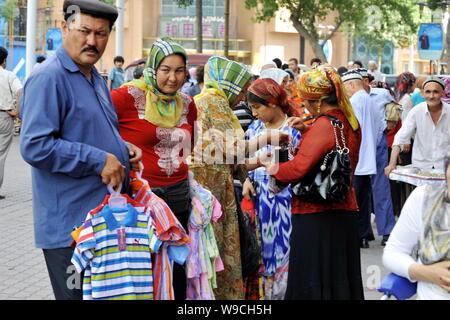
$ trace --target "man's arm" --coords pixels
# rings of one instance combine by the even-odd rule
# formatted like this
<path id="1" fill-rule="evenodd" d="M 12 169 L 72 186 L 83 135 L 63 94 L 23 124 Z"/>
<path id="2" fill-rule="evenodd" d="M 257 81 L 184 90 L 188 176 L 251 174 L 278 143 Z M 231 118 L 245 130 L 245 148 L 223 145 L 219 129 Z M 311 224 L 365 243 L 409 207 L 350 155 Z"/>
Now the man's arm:
<path id="1" fill-rule="evenodd" d="M 43 72 L 34 75 L 28 80 L 22 94 L 20 111 L 22 120 L 20 151 L 25 161 L 36 168 L 54 173 L 62 173 L 77 178 L 92 175 L 102 175 L 103 180 L 118 180 L 122 174 L 123 169 L 122 165 L 114 155 L 107 156 L 105 151 L 84 143 L 65 140 L 61 136 L 65 125 L 75 125 L 69 123 L 65 124 L 64 119 L 66 111 L 64 89 L 54 76 Z M 43 89 L 42 83 L 46 83 Z M 105 167 L 109 170 L 104 172 Z M 118 178 L 112 179 L 113 175 Z"/>

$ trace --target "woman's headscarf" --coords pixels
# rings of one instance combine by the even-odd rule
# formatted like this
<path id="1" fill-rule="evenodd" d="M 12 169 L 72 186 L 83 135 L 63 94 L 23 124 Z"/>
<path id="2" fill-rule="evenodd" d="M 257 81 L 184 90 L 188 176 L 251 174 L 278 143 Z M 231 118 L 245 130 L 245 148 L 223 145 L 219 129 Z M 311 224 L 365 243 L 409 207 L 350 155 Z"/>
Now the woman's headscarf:
<path id="1" fill-rule="evenodd" d="M 278 83 L 280 85 L 282 84 L 283 80 L 285 77 L 289 77 L 289 74 L 283 70 L 275 68 L 270 68 L 272 69 L 267 69 L 262 71 L 260 75 L 260 78 L 263 79 L 267 78 L 272 79 Z"/>
<path id="2" fill-rule="evenodd" d="M 411 89 L 416 81 L 416 79 L 414 75 L 410 72 L 407 72 L 400 74 L 395 85 L 397 94 L 397 102 L 399 102 L 403 97 L 403 96 L 411 91 Z"/>
<path id="3" fill-rule="evenodd" d="M 270 103 L 280 106 L 284 113 L 290 116 L 296 115 L 293 103 L 289 100 L 286 92 L 275 80 L 267 78 L 264 79 L 260 78 L 253 82 L 247 91 Z"/>
<path id="4" fill-rule="evenodd" d="M 355 115 L 350 101 L 340 76 L 330 65 L 321 65 L 316 68 L 301 74 L 297 82 L 300 95 L 303 101 L 308 100 L 322 100 L 328 98 L 333 92 L 335 90 L 338 101 L 338 105 L 346 117 L 353 129 L 353 130 L 357 130 L 359 126 L 358 120 Z"/>
<path id="5" fill-rule="evenodd" d="M 252 76 L 252 74 L 246 66 L 242 64 L 220 56 L 213 56 L 206 63 L 204 71 L 204 91 L 208 91 L 210 89 L 223 96 L 227 99 L 230 105 L 233 103 L 240 93 L 243 87 L 245 86 Z"/>
<path id="6" fill-rule="evenodd" d="M 144 77 L 144 81 L 133 81 L 124 85 L 134 86 L 146 92 L 146 106 L 144 119 L 157 126 L 167 128 L 174 128 L 181 118 L 184 107 L 183 99 L 179 91 L 172 95 L 167 95 L 161 92 L 157 85 L 157 81 L 156 77 L 158 68 L 165 57 L 174 54 L 179 54 L 184 57 L 187 65 L 187 55 L 184 49 L 177 43 L 168 37 L 157 40 L 153 44 L 143 73 Z"/>
<path id="7" fill-rule="evenodd" d="M 445 84 L 445 88 L 444 95 L 441 99 L 442 101 L 446 103 L 450 103 L 450 78 L 443 78 L 443 80 Z"/>
<path id="8" fill-rule="evenodd" d="M 391 96 L 395 99 L 395 94 L 392 90 L 389 84 L 385 82 L 379 81 L 373 81 L 370 83 L 370 87 L 375 88 L 379 88 L 388 90 Z"/>
<path id="9" fill-rule="evenodd" d="M 423 219 L 423 228 L 419 240 L 419 256 L 422 262 L 427 265 L 446 260 L 450 260 L 450 205 L 448 197 L 448 188 L 447 184 L 431 184 L 426 186 L 425 194 L 422 211 L 424 212 Z M 447 171 L 450 161 L 450 152 L 448 152 L 444 160 L 444 170 Z"/>

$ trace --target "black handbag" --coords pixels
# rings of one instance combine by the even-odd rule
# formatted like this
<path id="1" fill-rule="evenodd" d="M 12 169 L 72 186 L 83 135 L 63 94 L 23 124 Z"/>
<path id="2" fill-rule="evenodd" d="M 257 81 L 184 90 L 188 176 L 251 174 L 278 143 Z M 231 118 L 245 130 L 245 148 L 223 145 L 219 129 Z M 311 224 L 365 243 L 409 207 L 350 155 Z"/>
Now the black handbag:
<path id="1" fill-rule="evenodd" d="M 327 203 L 339 202 L 343 201 L 350 187 L 352 171 L 350 158 L 343 131 L 343 125 L 341 121 L 333 116 L 323 115 L 329 118 L 333 127 L 336 140 L 336 149 L 331 151 L 326 154 L 322 162 L 311 173 L 307 175 L 294 185 L 291 186 L 294 194 L 302 201 L 308 202 Z M 338 131 L 341 135 L 339 140 Z"/>

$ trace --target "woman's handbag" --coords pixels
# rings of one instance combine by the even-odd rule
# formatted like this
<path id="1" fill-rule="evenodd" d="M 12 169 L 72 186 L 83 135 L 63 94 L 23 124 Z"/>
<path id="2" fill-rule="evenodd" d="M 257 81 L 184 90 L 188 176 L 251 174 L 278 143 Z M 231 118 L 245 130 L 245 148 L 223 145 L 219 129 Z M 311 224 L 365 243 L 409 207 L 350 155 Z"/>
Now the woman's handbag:
<path id="1" fill-rule="evenodd" d="M 343 201 L 350 187 L 352 171 L 348 147 L 346 145 L 342 122 L 333 116 L 323 115 L 329 118 L 333 127 L 336 140 L 336 149 L 331 151 L 326 154 L 320 167 L 313 171 L 294 185 L 291 186 L 294 194 L 302 201 L 309 202 L 326 203 L 339 202 Z M 340 132 L 340 140 L 337 133 Z"/>

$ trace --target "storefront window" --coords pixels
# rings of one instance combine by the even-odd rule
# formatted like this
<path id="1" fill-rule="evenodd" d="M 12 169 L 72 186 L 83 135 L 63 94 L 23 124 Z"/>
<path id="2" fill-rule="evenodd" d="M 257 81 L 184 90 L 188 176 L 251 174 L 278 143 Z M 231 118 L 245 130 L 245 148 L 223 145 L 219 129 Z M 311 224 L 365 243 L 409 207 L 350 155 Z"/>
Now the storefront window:
<path id="1" fill-rule="evenodd" d="M 161 16 L 195 16 L 195 1 L 193 1 L 193 4 L 187 7 L 179 7 L 176 1 L 172 0 L 161 0 Z M 203 16 L 210 16 L 223 17 L 224 13 L 224 0 L 203 0 L 202 5 L 203 3 Z"/>

